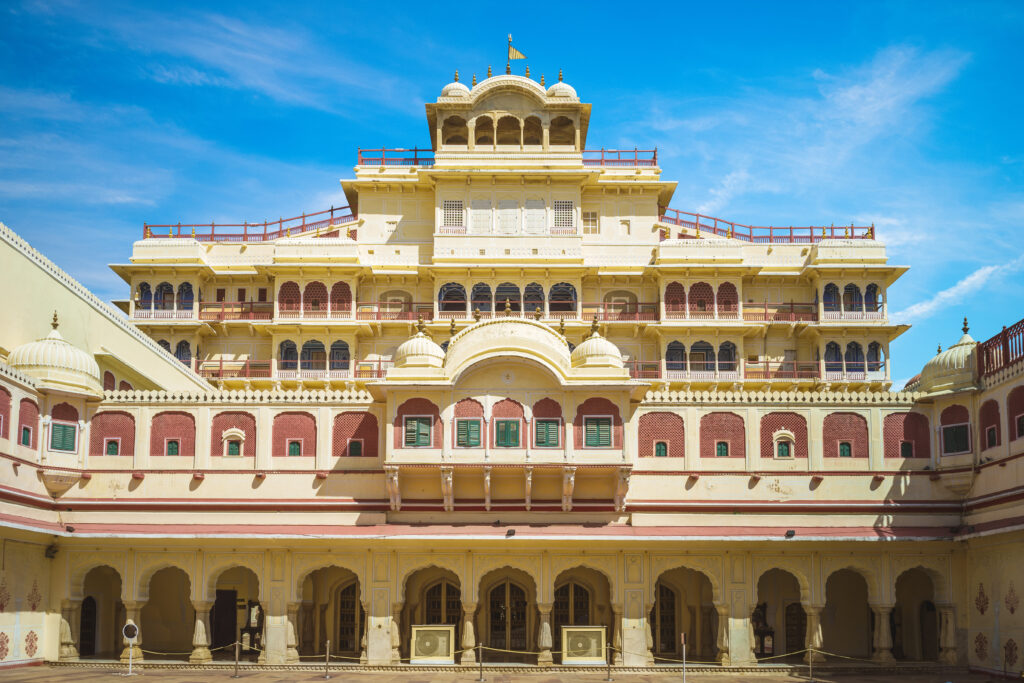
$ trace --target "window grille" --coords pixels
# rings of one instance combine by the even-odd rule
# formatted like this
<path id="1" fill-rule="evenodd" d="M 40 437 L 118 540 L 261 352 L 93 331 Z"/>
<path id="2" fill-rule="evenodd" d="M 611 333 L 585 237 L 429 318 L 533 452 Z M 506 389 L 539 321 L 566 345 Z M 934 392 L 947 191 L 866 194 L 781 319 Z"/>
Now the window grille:
<path id="1" fill-rule="evenodd" d="M 598 212 L 594 211 L 586 211 L 582 213 L 583 221 L 583 230 L 584 234 L 599 234 L 599 223 Z"/>
<path id="2" fill-rule="evenodd" d="M 463 200 L 444 200 L 442 204 L 443 212 L 443 227 L 463 227 Z"/>
<path id="3" fill-rule="evenodd" d="M 554 226 L 560 228 L 571 228 L 575 227 L 574 216 L 574 202 L 571 200 L 556 200 L 553 202 L 554 216 Z"/>
<path id="4" fill-rule="evenodd" d="M 471 226 L 472 232 L 480 234 L 488 234 L 492 232 L 492 208 L 490 200 L 473 200 L 471 207 Z"/>
<path id="5" fill-rule="evenodd" d="M 537 447 L 546 447 L 555 448 L 559 446 L 559 420 L 551 419 L 537 419 L 535 422 L 535 442 Z"/>
<path id="6" fill-rule="evenodd" d="M 498 232 L 504 234 L 514 234 L 518 232 L 519 205 L 516 200 L 500 200 L 498 203 Z"/>
<path id="7" fill-rule="evenodd" d="M 601 418 L 593 417 L 584 419 L 584 424 L 585 446 L 596 448 L 608 448 L 612 446 L 611 433 L 611 418 L 603 417 Z"/>
<path id="8" fill-rule="evenodd" d="M 527 199 L 525 207 L 525 230 L 529 233 L 541 233 L 545 231 L 546 223 L 546 208 L 544 200 L 540 199 Z"/>

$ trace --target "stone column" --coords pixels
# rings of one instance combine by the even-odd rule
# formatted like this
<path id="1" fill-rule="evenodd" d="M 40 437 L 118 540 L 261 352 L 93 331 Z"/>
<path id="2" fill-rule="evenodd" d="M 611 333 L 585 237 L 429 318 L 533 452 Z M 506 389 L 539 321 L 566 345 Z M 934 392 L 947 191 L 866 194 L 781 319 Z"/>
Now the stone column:
<path id="1" fill-rule="evenodd" d="M 209 638 L 210 630 L 210 611 L 214 603 L 210 601 L 198 601 L 192 603 L 195 611 L 195 620 L 194 633 L 192 642 L 193 650 L 188 661 L 193 664 L 204 664 L 212 661 L 212 655 L 209 649 L 210 642 Z"/>
<path id="2" fill-rule="evenodd" d="M 401 603 L 393 603 L 391 615 L 391 665 L 397 665 L 401 663 L 400 647 L 401 643 L 401 636 L 399 616 L 401 612 L 402 607 Z"/>
<path id="3" fill-rule="evenodd" d="M 613 653 L 613 665 L 620 666 L 624 665 L 623 654 L 623 609 L 621 605 L 612 605 L 613 615 L 612 625 L 613 633 L 612 637 Z"/>
<path id="4" fill-rule="evenodd" d="M 892 639 L 889 620 L 893 605 L 870 605 L 875 617 L 874 642 L 874 652 L 872 659 L 878 662 L 886 662 L 893 661 L 892 648 Z"/>
<path id="5" fill-rule="evenodd" d="M 463 602 L 462 606 L 463 610 L 462 637 L 461 645 L 460 649 L 464 650 L 461 657 L 461 664 L 466 665 L 477 663 L 475 647 L 477 646 L 474 621 L 474 615 L 477 607 L 477 603 Z"/>
<path id="6" fill-rule="evenodd" d="M 645 643 L 646 666 L 654 666 L 655 662 L 655 655 L 654 653 L 655 643 L 652 620 L 650 616 L 654 605 L 652 604 L 646 604 L 644 607 L 643 616 Z"/>
<path id="7" fill-rule="evenodd" d="M 729 608 L 728 604 L 714 604 L 718 617 L 716 645 L 718 650 L 717 659 L 722 665 L 727 666 L 731 664 L 731 659 L 729 649 L 730 645 L 729 636 Z"/>
<path id="8" fill-rule="evenodd" d="M 72 610 L 70 623 L 73 642 L 78 646 L 80 646 L 80 640 L 81 636 L 80 632 L 81 618 L 81 613 L 82 601 L 72 601 Z"/>
<path id="9" fill-rule="evenodd" d="M 297 650 L 297 635 L 296 631 L 298 622 L 298 612 L 302 602 L 289 602 L 287 605 L 286 644 L 285 663 L 299 663 L 299 654 Z"/>
<path id="10" fill-rule="evenodd" d="M 949 665 L 956 665 L 958 661 L 956 646 L 956 629 L 954 609 L 953 604 L 941 604 L 938 606 L 939 618 L 939 637 L 940 649 L 939 660 L 942 664 Z"/>
<path id="11" fill-rule="evenodd" d="M 539 650 L 538 661 L 539 665 L 550 666 L 553 662 L 552 652 L 551 650 L 553 643 L 551 619 L 553 605 L 550 603 L 538 603 L 537 607 L 540 615 L 538 630 L 537 645 Z"/>
<path id="12" fill-rule="evenodd" d="M 368 637 L 370 606 L 369 602 L 362 602 L 363 611 L 362 632 L 360 643 L 360 665 L 366 665 L 368 661 L 367 646 L 368 648 Z"/>
<path id="13" fill-rule="evenodd" d="M 61 618 L 59 631 L 60 637 L 59 660 L 74 660 L 79 658 L 79 654 L 72 629 L 72 624 L 74 620 L 75 606 L 75 602 L 70 600 L 63 600 L 61 603 Z"/>
<path id="14" fill-rule="evenodd" d="M 130 645 L 128 640 L 122 636 L 124 647 L 120 657 L 121 663 L 128 663 L 130 653 L 133 663 L 143 662 L 143 653 L 141 649 L 142 639 L 141 628 L 138 633 L 133 645 Z M 142 604 L 137 601 L 123 601 L 126 614 L 126 618 L 125 625 L 130 624 L 138 625 Z"/>
<path id="15" fill-rule="evenodd" d="M 809 606 L 805 604 L 806 623 L 805 648 L 809 649 L 820 650 L 823 644 L 822 632 L 820 620 L 820 614 L 823 606 L 817 605 Z M 804 661 L 810 663 L 811 661 L 818 662 L 824 662 L 824 657 L 818 651 L 813 652 L 809 651 L 804 654 Z"/>

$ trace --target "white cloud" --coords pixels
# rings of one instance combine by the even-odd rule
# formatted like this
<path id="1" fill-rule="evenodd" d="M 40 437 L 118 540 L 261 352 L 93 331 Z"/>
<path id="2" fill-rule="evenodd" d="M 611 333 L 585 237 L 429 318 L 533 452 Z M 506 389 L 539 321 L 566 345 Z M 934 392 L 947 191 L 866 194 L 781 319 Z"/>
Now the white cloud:
<path id="1" fill-rule="evenodd" d="M 903 321 L 917 321 L 928 317 L 941 310 L 946 306 L 955 302 L 962 303 L 970 297 L 978 294 L 991 282 L 1001 276 L 1024 270 L 1024 254 L 1005 264 L 984 266 L 976 270 L 950 287 L 940 291 L 930 298 L 916 303 L 894 314 L 892 318 Z"/>

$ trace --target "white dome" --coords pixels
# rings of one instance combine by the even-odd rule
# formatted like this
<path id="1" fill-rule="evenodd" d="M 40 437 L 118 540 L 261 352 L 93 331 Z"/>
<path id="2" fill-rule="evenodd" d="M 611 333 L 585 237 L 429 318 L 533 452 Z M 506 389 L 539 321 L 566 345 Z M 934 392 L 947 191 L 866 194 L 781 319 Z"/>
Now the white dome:
<path id="1" fill-rule="evenodd" d="M 589 366 L 611 366 L 619 368 L 623 367 L 621 353 L 617 346 L 602 336 L 595 330 L 590 337 L 585 340 L 571 352 L 571 363 L 574 368 L 582 365 Z"/>
<path id="2" fill-rule="evenodd" d="M 977 344 L 967 332 L 967 325 L 965 320 L 964 334 L 956 344 L 939 353 L 924 365 L 917 384 L 917 390 L 927 392 L 958 389 L 972 385 L 974 380 L 974 370 L 976 365 L 975 350 Z"/>
<path id="3" fill-rule="evenodd" d="M 455 80 L 442 88 L 441 97 L 468 97 L 470 94 L 470 89 L 458 80 L 458 73 L 456 70 L 455 75 Z"/>
<path id="4" fill-rule="evenodd" d="M 559 81 L 548 88 L 547 93 L 547 97 L 563 97 L 567 98 L 578 99 L 577 93 L 573 87 L 566 83 Z"/>
<path id="5" fill-rule="evenodd" d="M 9 366 L 42 381 L 44 385 L 53 385 L 59 389 L 102 395 L 99 367 L 93 356 L 64 340 L 58 329 L 55 314 L 52 331 L 45 338 L 19 346 L 10 353 L 7 360 Z"/>
<path id="6" fill-rule="evenodd" d="M 395 367 L 442 367 L 445 357 L 445 351 L 421 330 L 415 335 L 401 344 L 397 349 L 394 356 Z"/>

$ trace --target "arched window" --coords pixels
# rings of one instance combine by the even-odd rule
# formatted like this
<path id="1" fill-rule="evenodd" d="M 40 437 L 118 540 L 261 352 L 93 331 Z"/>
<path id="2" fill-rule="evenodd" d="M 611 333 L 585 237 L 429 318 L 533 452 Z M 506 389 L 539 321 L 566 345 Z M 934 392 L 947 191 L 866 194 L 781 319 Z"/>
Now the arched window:
<path id="1" fill-rule="evenodd" d="M 162 348 L 169 353 L 171 352 L 171 348 L 170 343 L 166 340 L 160 340 L 156 343 Z"/>
<path id="2" fill-rule="evenodd" d="M 317 340 L 311 340 L 304 343 L 301 350 L 300 359 L 300 369 L 305 370 L 323 370 L 326 366 L 326 351 L 323 343 Z"/>
<path id="3" fill-rule="evenodd" d="M 497 145 L 512 145 L 519 146 L 521 142 L 521 134 L 520 123 L 517 118 L 510 116 L 504 116 L 499 119 L 497 125 Z"/>
<path id="4" fill-rule="evenodd" d="M 865 369 L 865 359 L 862 346 L 857 342 L 850 342 L 847 346 L 845 356 L 846 372 L 863 372 Z"/>
<path id="5" fill-rule="evenodd" d="M 591 623 L 591 597 L 589 592 L 582 584 L 571 582 L 561 586 L 555 590 L 552 611 L 552 616 L 554 629 L 554 649 L 561 650 L 561 626 L 586 625 Z"/>
<path id="6" fill-rule="evenodd" d="M 330 307 L 332 316 L 337 317 L 345 317 L 351 315 L 352 305 L 352 294 L 350 286 L 347 282 L 336 282 L 332 287 L 330 295 Z"/>
<path id="7" fill-rule="evenodd" d="M 838 286 L 833 283 L 829 283 L 824 287 L 823 300 L 823 306 L 825 311 L 830 312 L 835 312 L 840 310 L 839 299 L 839 291 Z"/>
<path id="8" fill-rule="evenodd" d="M 463 145 L 468 144 L 468 127 L 465 119 L 457 116 L 451 116 L 446 118 L 442 125 L 442 145 Z"/>
<path id="9" fill-rule="evenodd" d="M 542 145 L 543 141 L 543 133 L 541 121 L 537 116 L 530 116 L 525 119 L 523 133 L 524 139 L 523 141 L 524 145 Z"/>
<path id="10" fill-rule="evenodd" d="M 722 372 L 731 372 L 737 370 L 736 346 L 731 342 L 722 342 L 719 348 L 718 355 L 718 369 Z"/>
<path id="11" fill-rule="evenodd" d="M 158 285 L 155 291 L 154 300 L 154 309 L 159 310 L 170 310 L 174 308 L 174 289 L 169 283 L 163 282 Z"/>
<path id="12" fill-rule="evenodd" d="M 192 357 L 190 345 L 188 341 L 181 340 L 177 345 L 175 351 L 175 357 L 184 364 L 189 365 Z"/>
<path id="13" fill-rule="evenodd" d="M 869 372 L 876 371 L 880 371 L 884 369 L 884 359 L 882 349 L 880 343 L 876 342 L 871 342 L 868 347 L 867 360 L 867 369 Z"/>
<path id="14" fill-rule="evenodd" d="M 575 126 L 572 120 L 564 116 L 560 116 L 555 118 L 551 121 L 549 133 L 549 144 L 553 146 L 556 145 L 568 145 L 573 146 L 576 144 L 575 135 Z"/>
<path id="15" fill-rule="evenodd" d="M 194 297 L 192 285 L 186 282 L 180 284 L 178 290 L 178 308 L 181 310 L 192 310 L 193 306 Z"/>
<path id="16" fill-rule="evenodd" d="M 284 370 L 297 370 L 298 354 L 296 345 L 292 340 L 286 340 L 281 342 L 279 349 L 279 369 Z"/>
<path id="17" fill-rule="evenodd" d="M 666 286 L 665 295 L 665 304 L 666 314 L 668 318 L 680 318 L 685 317 L 686 305 L 686 301 L 685 288 L 678 282 L 671 282 Z"/>
<path id="18" fill-rule="evenodd" d="M 299 311 L 301 298 L 299 286 L 296 282 L 289 281 L 282 284 L 279 291 L 278 300 L 279 309 L 282 314 L 286 314 L 290 312 L 295 313 Z"/>
<path id="19" fill-rule="evenodd" d="M 876 284 L 872 283 L 865 288 L 864 305 L 865 311 L 870 312 L 875 312 L 880 310 L 879 288 Z"/>
<path id="20" fill-rule="evenodd" d="M 506 300 L 514 313 L 522 311 L 520 291 L 518 287 L 512 283 L 506 282 L 498 285 L 495 291 L 495 307 L 499 315 L 506 309 Z"/>
<path id="21" fill-rule="evenodd" d="M 138 299 L 136 305 L 137 307 L 141 307 L 145 309 L 150 309 L 152 306 L 152 293 L 150 285 L 148 283 L 144 282 L 139 284 L 138 289 Z"/>
<path id="22" fill-rule="evenodd" d="M 677 371 L 682 372 L 686 370 L 686 350 L 684 345 L 676 340 L 668 344 L 665 357 L 666 361 L 666 369 L 669 371 Z"/>
<path id="23" fill-rule="evenodd" d="M 461 284 L 450 282 L 441 286 L 438 297 L 439 307 L 439 312 L 465 312 L 467 303 L 466 293 L 465 289 Z"/>
<path id="24" fill-rule="evenodd" d="M 699 319 L 704 318 L 714 318 L 714 293 L 710 285 L 705 282 L 698 282 L 690 287 L 688 298 L 689 310 L 690 317 Z"/>
<path id="25" fill-rule="evenodd" d="M 485 283 L 476 283 L 471 290 L 471 309 L 483 313 L 490 313 L 493 309 L 493 299 L 491 287 Z"/>
<path id="26" fill-rule="evenodd" d="M 350 366 L 350 357 L 349 346 L 346 341 L 338 340 L 332 343 L 330 350 L 330 370 L 335 371 L 348 370 Z"/>
<path id="27" fill-rule="evenodd" d="M 577 296 L 575 287 L 569 283 L 561 282 L 551 286 L 549 293 L 549 311 L 552 313 L 575 312 L 577 308 Z"/>
<path id="28" fill-rule="evenodd" d="M 855 311 L 861 311 L 863 303 L 860 289 L 857 285 L 850 283 L 844 288 L 843 297 L 843 307 L 846 312 Z"/>
<path id="29" fill-rule="evenodd" d="M 321 282 L 311 282 L 306 285 L 303 294 L 303 301 L 304 315 L 308 317 L 325 317 L 328 303 L 328 297 L 326 285 Z"/>
<path id="30" fill-rule="evenodd" d="M 719 284 L 717 295 L 717 305 L 719 317 L 726 318 L 735 318 L 738 314 L 738 294 L 735 285 L 729 282 Z"/>
<path id="31" fill-rule="evenodd" d="M 495 140 L 494 133 L 494 127 L 493 120 L 487 116 L 481 116 L 476 119 L 475 128 L 475 145 L 493 145 Z"/>
<path id="32" fill-rule="evenodd" d="M 705 341 L 698 341 L 691 346 L 689 362 L 691 372 L 698 371 L 713 372 L 715 369 L 715 353 L 711 344 Z"/>
<path id="33" fill-rule="evenodd" d="M 537 283 L 530 283 L 525 287 L 524 294 L 524 310 L 531 313 L 535 310 L 543 310 L 545 297 L 543 287 Z"/>
<path id="34" fill-rule="evenodd" d="M 835 342 L 829 342 L 826 346 L 824 359 L 826 372 L 832 372 L 841 373 L 843 369 L 843 359 L 841 347 Z"/>

